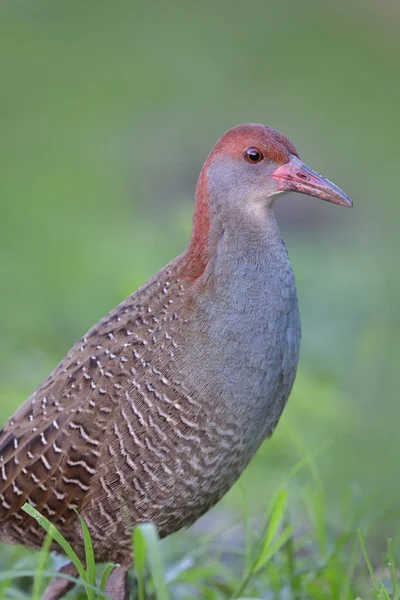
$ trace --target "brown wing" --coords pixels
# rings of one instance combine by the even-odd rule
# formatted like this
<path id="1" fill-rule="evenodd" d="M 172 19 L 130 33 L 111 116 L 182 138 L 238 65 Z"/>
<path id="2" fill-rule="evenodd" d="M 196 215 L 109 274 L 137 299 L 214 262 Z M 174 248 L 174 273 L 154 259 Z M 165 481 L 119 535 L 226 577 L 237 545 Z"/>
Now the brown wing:
<path id="1" fill-rule="evenodd" d="M 74 516 L 72 508 L 79 509 L 87 493 L 101 454 L 100 448 L 111 414 L 119 399 L 119 391 L 126 383 L 129 373 L 127 363 L 135 359 L 135 346 L 146 343 L 141 335 L 136 335 L 135 330 L 142 329 L 146 321 L 142 313 L 146 310 L 142 302 L 162 296 L 162 284 L 154 278 L 106 317 L 76 344 L 64 360 L 6 424 L 0 433 L 0 537 L 33 544 L 35 540 L 26 541 L 26 531 L 20 527 L 27 518 L 20 508 L 27 501 L 55 523 L 65 523 L 66 518 Z M 11 521 L 14 531 L 10 533 L 10 526 L 1 525 L 1 521 L 6 522 Z"/>
<path id="2" fill-rule="evenodd" d="M 19 529 L 26 516 L 19 510 L 26 500 L 55 523 L 64 522 L 66 509 L 79 508 L 87 492 L 99 458 L 102 435 L 107 425 L 109 415 L 113 409 L 113 400 L 107 390 L 107 375 L 93 351 L 97 348 L 85 337 L 71 352 L 44 383 L 20 408 L 4 427 L 0 437 L 0 520 L 6 520 L 13 516 Z"/>
<path id="3" fill-rule="evenodd" d="M 176 286 L 175 297 L 183 292 L 178 279 L 171 281 L 171 263 L 101 321 L 82 338 L 43 384 L 19 409 L 4 427 L 0 435 L 0 538 L 36 546 L 40 544 L 44 533 L 29 520 L 29 527 L 25 523 L 29 518 L 20 509 L 24 502 L 29 502 L 63 531 L 68 533 L 69 520 L 76 517 L 73 508 L 82 509 L 87 502 L 92 480 L 104 461 L 104 454 L 113 450 L 107 440 L 107 433 L 113 420 L 113 413 L 122 406 L 125 391 L 131 388 L 133 405 L 136 401 L 132 384 L 132 373 L 148 367 L 142 356 L 150 346 L 157 346 L 162 355 L 165 342 L 172 345 L 171 339 L 158 342 L 153 329 L 161 326 L 161 322 L 174 319 L 174 315 L 167 315 L 171 310 L 171 301 L 166 298 L 169 286 Z"/>

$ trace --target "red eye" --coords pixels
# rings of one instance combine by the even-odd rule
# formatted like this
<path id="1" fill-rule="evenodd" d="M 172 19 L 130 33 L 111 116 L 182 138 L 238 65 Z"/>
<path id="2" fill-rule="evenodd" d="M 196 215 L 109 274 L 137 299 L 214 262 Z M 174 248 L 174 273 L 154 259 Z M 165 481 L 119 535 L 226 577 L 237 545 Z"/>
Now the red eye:
<path id="1" fill-rule="evenodd" d="M 245 152 L 245 157 L 249 162 L 253 163 L 257 163 L 261 161 L 264 157 L 263 155 L 257 148 L 253 147 L 249 147 Z"/>

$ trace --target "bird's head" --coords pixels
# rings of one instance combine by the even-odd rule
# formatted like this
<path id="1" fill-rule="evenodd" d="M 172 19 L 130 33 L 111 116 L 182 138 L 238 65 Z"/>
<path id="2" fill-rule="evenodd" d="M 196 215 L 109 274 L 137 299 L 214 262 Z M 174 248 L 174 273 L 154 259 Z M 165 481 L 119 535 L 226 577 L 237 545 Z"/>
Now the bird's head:
<path id="1" fill-rule="evenodd" d="M 352 206 L 352 201 L 340 188 L 302 162 L 293 144 L 280 132 L 261 124 L 247 124 L 237 126 L 229 130 L 219 139 L 206 160 L 199 177 L 196 192 L 196 203 L 190 251 L 190 255 L 197 258 L 199 264 L 207 264 L 207 247 L 212 223 L 218 222 L 223 223 L 223 227 L 243 228 L 248 220 L 254 224 L 265 222 L 266 217 L 278 194 L 293 191 L 312 196 L 343 206 Z"/>
<path id="2" fill-rule="evenodd" d="M 248 124 L 235 127 L 226 132 L 218 141 L 206 161 L 200 179 L 206 179 L 208 195 L 236 196 L 251 202 L 261 202 L 267 205 L 272 205 L 277 194 L 293 191 L 312 196 L 343 206 L 352 206 L 352 201 L 341 189 L 302 162 L 293 144 L 279 132 L 262 124 Z"/>

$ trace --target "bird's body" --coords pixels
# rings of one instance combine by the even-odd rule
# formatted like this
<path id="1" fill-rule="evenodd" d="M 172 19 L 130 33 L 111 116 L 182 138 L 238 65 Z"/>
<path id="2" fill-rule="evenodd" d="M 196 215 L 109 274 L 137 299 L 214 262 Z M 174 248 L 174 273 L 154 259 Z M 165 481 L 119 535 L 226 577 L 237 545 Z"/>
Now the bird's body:
<path id="1" fill-rule="evenodd" d="M 205 292 L 198 289 L 205 284 L 200 278 L 192 282 L 186 273 L 187 257 L 183 255 L 166 267 L 91 330 L 74 347 L 64 360 L 5 427 L 2 440 L 9 439 L 2 449 L 2 464 L 7 479 L 2 481 L 2 495 L 13 511 L 8 521 L 6 539 L 39 546 L 45 531 L 23 513 L 15 512 L 15 503 L 29 502 L 52 521 L 83 556 L 80 524 L 71 508 L 80 509 L 90 528 L 98 561 L 108 560 L 115 547 L 116 535 L 119 541 L 118 563 L 131 562 L 131 529 L 133 524 L 143 521 L 154 521 L 163 536 L 192 522 L 215 503 L 233 484 L 264 439 L 276 425 L 292 386 L 297 366 L 300 336 L 299 319 L 293 273 L 276 226 L 253 246 L 236 238 L 231 249 L 228 233 L 220 264 L 216 264 Z M 246 291 L 238 278 L 230 281 L 225 272 L 225 253 L 230 253 L 240 277 L 246 272 L 251 275 Z M 36 433 L 37 445 L 32 460 L 27 454 L 32 446 L 32 433 Z M 28 461 L 15 464 L 14 458 L 25 454 Z M 279 278 L 271 266 L 279 264 Z M 61 499 L 60 491 L 69 492 Z M 24 493 L 14 496 L 17 489 Z"/>
<path id="2" fill-rule="evenodd" d="M 132 563 L 131 536 L 133 525 L 145 521 L 154 521 L 163 537 L 191 523 L 218 501 L 240 475 L 260 445 L 277 424 L 293 384 L 299 356 L 300 323 L 293 272 L 270 204 L 259 201 L 263 172 L 249 163 L 244 173 L 236 156 L 232 167 L 229 133 L 225 146 L 215 148 L 207 160 L 199 179 L 193 234 L 187 250 L 169 264 L 88 332 L 74 347 L 59 366 L 6 424 L 0 436 L 0 539 L 39 547 L 45 532 L 19 508 L 28 501 L 56 525 L 81 558 L 85 558 L 80 524 L 73 509 L 79 510 L 89 527 L 97 560 L 118 562 L 126 568 Z M 262 126 L 246 126 L 241 136 L 250 138 L 243 147 L 260 145 L 260 131 L 275 143 L 274 170 L 266 166 L 268 176 L 293 160 L 300 162 L 292 145 L 282 135 Z M 114 597 L 125 598 L 126 583 Z M 245 201 L 243 189 L 247 190 L 250 201 Z M 248 179 L 255 172 L 255 184 Z"/>

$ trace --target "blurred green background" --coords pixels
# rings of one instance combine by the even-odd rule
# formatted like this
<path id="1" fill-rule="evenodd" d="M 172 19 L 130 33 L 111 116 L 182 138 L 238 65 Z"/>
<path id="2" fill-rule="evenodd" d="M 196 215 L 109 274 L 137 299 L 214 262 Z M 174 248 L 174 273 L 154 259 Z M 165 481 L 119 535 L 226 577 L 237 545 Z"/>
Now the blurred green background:
<path id="1" fill-rule="evenodd" d="M 265 505 L 272 490 L 307 453 L 314 453 L 333 506 L 351 484 L 384 506 L 388 526 L 398 520 L 399 464 L 400 303 L 398 219 L 400 68 L 400 3 L 395 0 L 288 0 L 147 2 L 87 0 L 2 0 L 0 6 L 0 182 L 1 204 L 0 229 L 0 422 L 4 421 L 58 363 L 77 338 L 159 268 L 183 250 L 190 234 L 195 182 L 206 155 L 224 130 L 241 122 L 263 122 L 282 131 L 294 142 L 303 160 L 342 187 L 354 199 L 354 210 L 346 210 L 294 194 L 277 201 L 277 213 L 297 277 L 303 328 L 300 374 L 284 416 L 272 440 L 265 444 L 244 475 L 254 511 Z M 237 485 L 221 506 L 238 507 L 239 494 Z M 309 477 L 303 468 L 290 483 Z"/>

